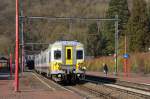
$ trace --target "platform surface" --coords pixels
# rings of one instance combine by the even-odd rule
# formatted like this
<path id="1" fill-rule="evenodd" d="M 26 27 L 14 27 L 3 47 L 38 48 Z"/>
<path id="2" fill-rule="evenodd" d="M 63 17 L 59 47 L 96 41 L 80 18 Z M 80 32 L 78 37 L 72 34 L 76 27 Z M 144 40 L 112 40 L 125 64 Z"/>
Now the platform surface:
<path id="1" fill-rule="evenodd" d="M 15 92 L 14 89 L 14 80 L 10 80 L 9 75 L 10 74 L 0 74 L 0 99 L 81 99 L 83 98 L 74 93 L 64 90 L 53 90 L 52 88 L 48 87 L 47 86 L 47 85 L 43 83 L 38 79 L 32 75 L 28 73 L 24 74 L 22 74 L 24 75 L 20 77 L 19 84 L 20 82 L 19 88 L 19 92 Z M 51 87 L 53 87 L 52 85 Z"/>
<path id="2" fill-rule="evenodd" d="M 120 73 L 119 72 L 117 76 L 112 73 L 108 73 L 107 77 L 103 72 L 99 72 L 87 71 L 86 74 L 89 75 L 97 76 L 104 77 L 113 78 L 117 78 L 117 80 L 126 81 L 132 82 L 135 83 L 145 84 L 150 85 L 150 73 L 149 75 L 147 74 L 148 75 L 133 73 L 131 75 L 131 72 L 128 76 L 124 76 L 124 74 Z"/>

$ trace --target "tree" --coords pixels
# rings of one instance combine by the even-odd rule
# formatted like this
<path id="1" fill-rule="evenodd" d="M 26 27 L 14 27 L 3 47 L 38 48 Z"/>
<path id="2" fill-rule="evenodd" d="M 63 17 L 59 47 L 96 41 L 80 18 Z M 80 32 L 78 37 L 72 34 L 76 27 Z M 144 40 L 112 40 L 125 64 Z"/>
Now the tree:
<path id="1" fill-rule="evenodd" d="M 109 7 L 107 11 L 106 16 L 108 18 L 115 18 L 116 15 L 118 15 L 119 20 L 120 18 L 119 24 L 119 28 L 118 26 L 119 30 L 119 37 L 124 36 L 125 25 L 126 25 L 128 21 L 129 15 L 128 3 L 127 0 L 111 0 L 109 4 Z M 115 28 L 114 21 L 110 21 L 108 22 L 109 21 L 105 22 L 105 34 L 108 40 L 108 45 L 107 49 L 109 53 L 114 53 L 114 49 L 115 43 L 114 45 L 115 41 L 114 40 L 115 36 L 114 38 Z"/>
<path id="2" fill-rule="evenodd" d="M 89 28 L 88 32 L 87 45 L 87 51 L 89 55 L 96 57 L 100 55 L 104 55 L 105 53 L 106 44 L 106 40 L 102 34 L 102 33 L 98 27 L 97 23 L 92 23 L 91 25 L 90 23 L 88 30 Z"/>
<path id="3" fill-rule="evenodd" d="M 150 40 L 148 39 L 150 39 L 149 28 L 148 29 L 149 23 L 147 11 L 147 6 L 145 1 L 143 0 L 133 0 L 133 3 L 132 12 L 131 16 L 127 25 L 127 31 L 130 39 L 128 40 L 130 41 L 129 46 L 130 51 L 143 51 L 147 50 L 150 44 Z"/>

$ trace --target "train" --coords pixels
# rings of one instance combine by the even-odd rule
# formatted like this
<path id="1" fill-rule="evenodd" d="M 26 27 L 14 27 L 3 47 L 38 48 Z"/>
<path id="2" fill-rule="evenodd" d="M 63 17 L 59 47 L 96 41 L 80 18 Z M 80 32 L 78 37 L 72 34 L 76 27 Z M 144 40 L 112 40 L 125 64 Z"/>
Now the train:
<path id="1" fill-rule="evenodd" d="M 86 66 L 84 66 L 85 55 L 84 46 L 83 44 L 77 41 L 57 41 L 49 45 L 48 48 L 40 53 L 34 56 L 36 57 L 34 59 L 35 69 L 39 74 L 43 73 L 48 77 L 49 77 L 54 80 L 58 82 L 62 82 L 66 81 L 73 82 L 81 80 L 79 79 L 84 79 L 85 75 Z"/>
<path id="2" fill-rule="evenodd" d="M 25 61 L 26 67 L 30 70 L 34 70 L 34 55 L 33 54 L 29 54 L 25 56 Z"/>

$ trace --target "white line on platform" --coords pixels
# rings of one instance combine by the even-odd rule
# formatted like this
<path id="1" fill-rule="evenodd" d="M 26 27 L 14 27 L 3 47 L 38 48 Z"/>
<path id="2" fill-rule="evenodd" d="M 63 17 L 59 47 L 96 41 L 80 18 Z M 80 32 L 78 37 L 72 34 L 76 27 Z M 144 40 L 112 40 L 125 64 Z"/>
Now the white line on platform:
<path id="1" fill-rule="evenodd" d="M 40 82 L 41 80 L 41 84 L 42 83 L 48 87 L 49 88 L 53 90 L 54 92 L 55 89 L 48 84 L 37 76 L 36 74 L 32 73 Z"/>
<path id="2" fill-rule="evenodd" d="M 55 85 L 60 87 L 61 88 L 65 90 L 78 95 L 77 93 L 71 90 L 60 85 L 55 83 L 52 81 L 50 82 L 54 84 L 55 84 Z M 37 76 L 37 80 L 38 79 L 44 84 L 48 87 L 48 85 L 50 89 L 51 87 L 54 91 L 55 89 L 50 86 L 45 82 L 39 78 L 36 74 L 32 73 L 36 78 Z M 46 77 L 45 79 L 47 79 Z"/>

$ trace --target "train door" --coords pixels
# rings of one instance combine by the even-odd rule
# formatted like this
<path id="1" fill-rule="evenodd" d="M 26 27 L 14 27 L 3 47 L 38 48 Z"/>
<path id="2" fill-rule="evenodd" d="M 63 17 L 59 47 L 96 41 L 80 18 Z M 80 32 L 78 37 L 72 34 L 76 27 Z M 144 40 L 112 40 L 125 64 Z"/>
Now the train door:
<path id="1" fill-rule="evenodd" d="M 66 58 L 65 60 L 67 61 L 65 62 L 67 66 L 68 65 L 73 65 L 73 47 L 67 46 L 65 48 L 66 55 L 65 59 Z"/>

